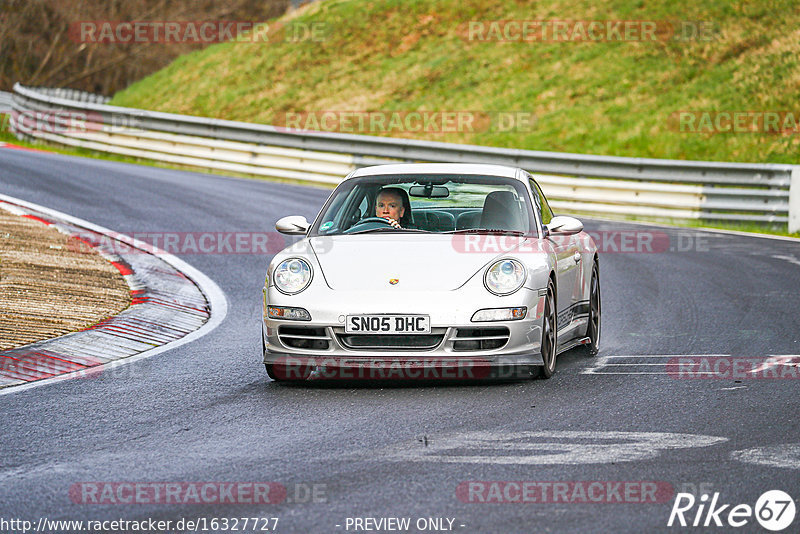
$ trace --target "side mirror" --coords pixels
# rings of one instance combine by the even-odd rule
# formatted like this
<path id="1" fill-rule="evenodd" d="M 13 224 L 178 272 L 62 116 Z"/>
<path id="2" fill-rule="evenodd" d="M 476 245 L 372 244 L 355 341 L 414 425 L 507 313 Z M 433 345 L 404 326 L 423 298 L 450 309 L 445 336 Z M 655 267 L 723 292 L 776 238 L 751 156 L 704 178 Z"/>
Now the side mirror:
<path id="1" fill-rule="evenodd" d="M 275 227 L 278 232 L 288 235 L 305 235 L 310 227 L 310 224 L 304 216 L 286 216 L 277 221 Z"/>
<path id="2" fill-rule="evenodd" d="M 554 216 L 550 223 L 545 226 L 549 235 L 571 235 L 579 233 L 583 230 L 583 223 L 574 217 L 566 216 Z"/>

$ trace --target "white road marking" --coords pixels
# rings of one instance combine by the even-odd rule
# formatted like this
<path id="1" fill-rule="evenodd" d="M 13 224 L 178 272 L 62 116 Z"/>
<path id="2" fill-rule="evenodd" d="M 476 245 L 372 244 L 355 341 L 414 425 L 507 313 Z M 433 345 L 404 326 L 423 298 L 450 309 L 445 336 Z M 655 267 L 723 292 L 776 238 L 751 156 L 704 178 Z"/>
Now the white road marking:
<path id="1" fill-rule="evenodd" d="M 777 259 L 783 260 L 796 265 L 800 266 L 800 260 L 792 256 L 777 255 L 773 255 L 770 257 Z"/>
<path id="2" fill-rule="evenodd" d="M 427 447 L 421 447 L 415 442 L 388 449 L 384 458 L 397 461 L 426 461 L 458 463 L 519 465 L 597 464 L 651 459 L 660 455 L 660 451 L 710 446 L 725 442 L 728 438 L 702 435 L 649 432 L 596 431 L 541 431 L 507 432 L 476 431 L 441 437 L 430 437 Z"/>
<path id="3" fill-rule="evenodd" d="M 755 374 L 779 365 L 798 367 L 800 355 L 795 354 L 781 355 L 774 354 L 753 356 L 724 354 L 661 354 L 659 355 L 615 355 L 601 356 L 595 359 L 592 366 L 581 370 L 581 374 L 598 375 L 667 375 L 676 373 L 669 368 L 682 365 L 681 361 L 670 363 L 669 360 L 680 358 L 737 358 L 753 360 L 753 359 L 764 358 L 764 364 L 747 372 Z M 630 367 L 642 367 L 642 371 L 626 370 Z M 656 371 L 649 370 L 653 367 L 660 367 L 664 370 Z M 633 362 L 619 362 L 615 360 L 631 359 Z M 653 363 L 655 359 L 668 360 Z M 644 361 L 635 361 L 643 358 Z"/>
<path id="4" fill-rule="evenodd" d="M 774 446 L 759 447 L 743 450 L 735 451 L 731 453 L 731 458 L 746 463 L 783 468 L 800 469 L 800 443 L 785 444 Z"/>
<path id="5" fill-rule="evenodd" d="M 595 359 L 593 366 L 582 370 L 580 374 L 622 374 L 626 375 L 633 374 L 654 374 L 659 375 L 668 374 L 668 371 L 605 371 L 603 370 L 611 367 L 634 366 L 657 366 L 666 367 L 667 363 L 647 363 L 643 362 L 625 363 L 618 363 L 611 361 L 617 359 L 670 359 L 697 356 L 706 357 L 725 357 L 730 355 L 724 354 L 709 354 L 697 355 L 675 354 L 664 354 L 660 355 L 614 355 L 602 356 Z"/>
<path id="6" fill-rule="evenodd" d="M 795 355 L 787 355 L 785 356 L 776 356 L 768 358 L 762 365 L 757 368 L 750 371 L 751 373 L 755 373 L 760 372 L 778 365 L 782 365 L 791 367 L 793 366 L 795 367 L 799 365 L 797 361 L 793 360 L 799 356 Z"/>

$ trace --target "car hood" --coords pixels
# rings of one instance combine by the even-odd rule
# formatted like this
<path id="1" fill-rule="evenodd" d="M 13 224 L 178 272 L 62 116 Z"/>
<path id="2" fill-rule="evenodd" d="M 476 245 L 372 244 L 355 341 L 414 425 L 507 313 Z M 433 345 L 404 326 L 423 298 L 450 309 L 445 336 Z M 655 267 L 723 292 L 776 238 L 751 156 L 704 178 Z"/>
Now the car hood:
<path id="1" fill-rule="evenodd" d="M 496 246 L 483 247 L 481 251 L 465 250 L 463 235 L 441 234 L 378 234 L 349 235 L 311 238 L 310 242 L 323 272 L 324 277 L 330 288 L 337 290 L 386 290 L 392 285 L 408 290 L 417 291 L 434 290 L 439 291 L 457 289 L 496 257 L 516 248 L 523 239 L 497 240 Z M 397 280 L 396 284 L 390 284 L 390 280 Z"/>

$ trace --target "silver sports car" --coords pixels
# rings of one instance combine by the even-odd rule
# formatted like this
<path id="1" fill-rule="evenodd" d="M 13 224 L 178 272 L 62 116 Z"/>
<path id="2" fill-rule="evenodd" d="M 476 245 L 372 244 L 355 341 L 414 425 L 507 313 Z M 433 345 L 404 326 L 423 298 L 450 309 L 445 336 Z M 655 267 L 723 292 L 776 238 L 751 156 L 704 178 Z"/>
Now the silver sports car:
<path id="1" fill-rule="evenodd" d="M 599 347 L 601 308 L 597 248 L 578 219 L 554 215 L 534 178 L 523 169 L 477 164 L 398 164 L 363 168 L 350 173 L 331 194 L 313 223 L 300 216 L 283 217 L 275 226 L 283 234 L 306 236 L 274 256 L 268 268 L 263 291 L 262 344 L 267 373 L 275 380 L 297 381 L 312 378 L 372 379 L 463 379 L 510 376 L 553 376 L 557 354 L 577 346 L 594 355 Z"/>

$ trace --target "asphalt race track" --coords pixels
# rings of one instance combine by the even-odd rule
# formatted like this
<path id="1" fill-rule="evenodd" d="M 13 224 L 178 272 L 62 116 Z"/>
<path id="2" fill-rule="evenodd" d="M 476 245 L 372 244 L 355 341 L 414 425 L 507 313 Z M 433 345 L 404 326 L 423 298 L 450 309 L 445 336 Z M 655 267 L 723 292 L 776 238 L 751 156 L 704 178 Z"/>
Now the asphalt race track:
<path id="1" fill-rule="evenodd" d="M 704 493 L 730 506 L 719 516 L 724 525 L 709 531 L 730 531 L 727 512 L 739 503 L 754 507 L 762 492 L 778 489 L 800 499 L 800 375 L 796 361 L 769 357 L 800 354 L 800 242 L 587 220 L 586 228 L 609 239 L 600 259 L 603 306 L 602 351 L 595 359 L 572 352 L 561 355 L 553 379 L 494 383 L 282 385 L 269 380 L 260 361 L 260 294 L 268 257 L 255 254 L 176 254 L 218 283 L 230 304 L 226 320 L 204 338 L 93 378 L 70 380 L 0 396 L 0 517 L 6 520 L 165 520 L 257 517 L 278 519 L 277 532 L 360 532 L 388 518 L 409 518 L 411 531 L 514 532 L 615 532 L 700 531 L 692 526 L 667 528 L 677 492 L 693 493 L 698 502 L 684 516 L 691 526 Z M 276 219 L 293 213 L 313 217 L 330 192 L 326 190 L 0 148 L 0 192 L 52 208 L 123 233 L 166 232 L 273 232 Z M 157 483 L 276 483 L 288 493 L 276 503 L 236 504 L 161 498 L 169 502 L 92 503 L 84 490 L 108 483 Z M 710 379 L 675 371 L 678 356 L 716 367 L 720 375 Z M 643 237 L 659 244 L 653 253 L 613 251 L 622 242 Z M 767 532 L 752 516 L 736 532 Z M 520 500 L 521 485 L 505 483 L 528 481 L 525 502 L 496 502 Z M 784 532 L 800 532 L 799 517 Z"/>

